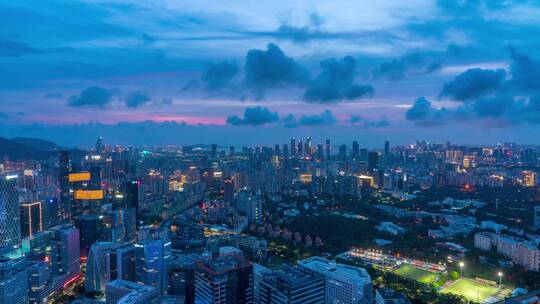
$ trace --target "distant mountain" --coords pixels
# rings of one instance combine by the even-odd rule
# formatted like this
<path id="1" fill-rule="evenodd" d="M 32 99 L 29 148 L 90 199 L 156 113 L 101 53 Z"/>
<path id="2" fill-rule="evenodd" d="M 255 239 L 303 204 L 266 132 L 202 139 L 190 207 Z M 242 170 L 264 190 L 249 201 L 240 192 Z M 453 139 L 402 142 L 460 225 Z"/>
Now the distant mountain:
<path id="1" fill-rule="evenodd" d="M 0 158 L 7 156 L 11 160 L 30 159 L 41 160 L 46 159 L 56 154 L 51 148 L 51 144 L 56 145 L 52 143 L 46 141 L 42 141 L 38 139 L 28 138 L 23 139 L 28 145 L 20 143 L 20 142 L 1 137 L 0 138 Z"/>
<path id="2" fill-rule="evenodd" d="M 41 139 L 36 138 L 22 137 L 14 137 L 16 138 L 11 138 L 10 140 L 15 142 L 26 146 L 36 150 L 45 151 L 56 151 L 59 149 L 58 145 L 52 142 Z"/>

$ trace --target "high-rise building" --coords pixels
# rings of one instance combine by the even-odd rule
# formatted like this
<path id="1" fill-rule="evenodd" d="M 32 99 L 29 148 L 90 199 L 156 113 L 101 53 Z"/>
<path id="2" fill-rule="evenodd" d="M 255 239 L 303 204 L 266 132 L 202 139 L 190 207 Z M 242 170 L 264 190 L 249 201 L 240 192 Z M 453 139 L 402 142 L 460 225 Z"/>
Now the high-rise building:
<path id="1" fill-rule="evenodd" d="M 28 300 L 28 282 L 26 266 L 26 261 L 23 259 L 18 259 L 0 258 L 0 304 L 26 304 Z"/>
<path id="2" fill-rule="evenodd" d="M 236 197 L 237 203 L 237 210 L 242 213 L 246 215 L 246 216 L 250 222 L 259 222 L 262 218 L 262 199 L 260 193 L 253 193 L 247 190 L 243 190 L 238 192 Z"/>
<path id="3" fill-rule="evenodd" d="M 116 276 L 118 279 L 135 282 L 136 280 L 136 252 L 134 244 L 128 244 L 116 249 L 115 253 L 116 259 Z"/>
<path id="4" fill-rule="evenodd" d="M 537 184 L 537 173 L 533 171 L 525 170 L 526 171 L 522 171 L 522 182 L 521 184 L 526 187 L 535 187 Z"/>
<path id="5" fill-rule="evenodd" d="M 98 241 L 99 237 L 98 217 L 95 215 L 82 215 L 74 219 L 74 226 L 79 230 L 80 238 L 80 250 L 81 256 L 88 257 L 90 250 L 91 246 Z"/>
<path id="6" fill-rule="evenodd" d="M 359 156 L 359 145 L 358 141 L 353 141 L 352 146 L 352 159 L 357 160 Z"/>
<path id="7" fill-rule="evenodd" d="M 69 175 L 71 171 L 70 155 L 68 150 L 59 151 L 59 159 L 58 178 L 58 182 L 60 190 L 60 196 L 59 209 L 61 222 L 65 223 L 71 221 L 71 203 L 72 205 L 71 199 L 69 179 Z"/>
<path id="8" fill-rule="evenodd" d="M 189 304 L 195 303 L 195 271 L 197 263 L 203 260 L 203 258 L 196 254 L 173 254 L 170 261 L 167 266 L 168 283 L 167 290 L 167 294 L 172 296 L 184 298 L 184 303 Z"/>
<path id="9" fill-rule="evenodd" d="M 339 303 L 344 304 L 368 304 L 372 303 L 372 292 L 371 278 L 365 269 L 353 266 L 335 263 L 319 257 L 312 257 L 299 262 L 299 267 L 323 276 L 325 277 L 325 304 Z"/>
<path id="10" fill-rule="evenodd" d="M 291 156 L 294 157 L 297 155 L 297 151 L 296 140 L 294 137 L 290 139 L 291 152 Z"/>
<path id="11" fill-rule="evenodd" d="M 378 153 L 375 151 L 370 151 L 368 154 L 368 170 L 371 172 L 378 168 L 378 164 L 379 160 Z"/>
<path id="12" fill-rule="evenodd" d="M 157 304 L 161 302 L 161 295 L 157 288 L 128 281 L 118 279 L 106 284 L 106 304 Z"/>
<path id="13" fill-rule="evenodd" d="M 329 139 L 326 139 L 325 146 L 325 153 L 326 151 L 325 155 L 327 161 L 328 160 L 330 159 L 330 152 L 331 148 L 330 141 Z"/>
<path id="14" fill-rule="evenodd" d="M 111 274 L 116 273 L 116 261 L 114 251 L 120 246 L 118 243 L 106 242 L 97 242 L 91 246 L 87 259 L 85 279 L 85 291 L 89 293 L 105 292 L 106 284 L 112 280 Z"/>
<path id="15" fill-rule="evenodd" d="M 65 275 L 67 280 L 75 277 L 79 275 L 81 271 L 80 262 L 80 254 L 79 231 L 73 225 L 67 224 L 59 225 L 52 228 L 53 233 L 51 241 L 51 253 L 50 258 L 53 274 L 58 275 Z"/>
<path id="16" fill-rule="evenodd" d="M 534 208 L 533 221 L 534 229 L 536 230 L 540 230 L 540 206 L 535 206 Z"/>
<path id="17" fill-rule="evenodd" d="M 197 263 L 197 268 L 195 272 L 195 303 L 199 304 L 248 304 L 253 303 L 253 268 L 252 264 L 241 256 L 232 254 L 234 255 L 225 255 L 208 259 Z"/>
<path id="18" fill-rule="evenodd" d="M 166 267 L 171 255 L 171 243 L 160 240 L 154 240 L 149 239 L 140 241 L 135 244 L 136 268 L 135 267 L 136 282 L 142 284 L 155 287 L 162 294 L 166 291 L 167 285 L 167 274 Z"/>
<path id="19" fill-rule="evenodd" d="M 389 155 L 390 151 L 390 143 L 388 139 L 386 139 L 385 142 L 384 151 L 384 155 L 387 156 Z"/>
<path id="20" fill-rule="evenodd" d="M 22 237 L 33 236 L 35 233 L 43 231 L 44 225 L 42 203 L 39 201 L 31 203 L 21 203 L 20 206 L 21 216 L 20 214 L 21 228 L 21 233 Z"/>
<path id="21" fill-rule="evenodd" d="M 21 229 L 19 205 L 19 195 L 17 187 L 17 175 L 0 175 L 0 247 L 10 247 L 19 246 L 21 241 Z"/>
<path id="22" fill-rule="evenodd" d="M 296 267 L 286 266 L 282 267 L 269 273 L 262 274 L 262 281 L 260 285 L 259 298 L 261 304 L 298 304 L 302 303 L 311 304 L 320 304 L 324 303 L 325 297 L 325 281 L 324 276 Z"/>
<path id="23" fill-rule="evenodd" d="M 339 148 L 339 160 L 344 161 L 347 159 L 347 146 L 345 145 L 340 145 Z"/>
<path id="24" fill-rule="evenodd" d="M 33 304 L 39 304 L 46 303 L 48 297 L 54 290 L 55 285 L 53 279 L 52 273 L 50 268 L 47 263 L 42 261 L 33 262 L 27 267 L 28 281 L 28 303 Z"/>

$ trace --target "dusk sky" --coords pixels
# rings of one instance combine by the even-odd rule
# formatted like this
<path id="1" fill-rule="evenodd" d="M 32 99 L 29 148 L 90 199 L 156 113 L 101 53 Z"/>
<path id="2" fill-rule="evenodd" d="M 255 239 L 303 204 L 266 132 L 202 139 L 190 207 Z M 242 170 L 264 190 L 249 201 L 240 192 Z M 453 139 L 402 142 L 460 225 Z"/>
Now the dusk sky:
<path id="1" fill-rule="evenodd" d="M 453 1 L 397 0 L 389 1 L 101 1 L 7 1 L 0 3 L 0 137 L 31 136 L 52 140 L 66 146 L 90 146 L 100 134 L 109 144 L 180 144 L 213 143 L 228 145 L 284 143 L 290 137 L 312 136 L 317 143 L 331 137 L 337 143 L 359 140 L 366 147 L 382 146 L 385 137 L 398 144 L 421 140 L 475 144 L 502 141 L 540 144 L 540 5 L 535 1 Z"/>

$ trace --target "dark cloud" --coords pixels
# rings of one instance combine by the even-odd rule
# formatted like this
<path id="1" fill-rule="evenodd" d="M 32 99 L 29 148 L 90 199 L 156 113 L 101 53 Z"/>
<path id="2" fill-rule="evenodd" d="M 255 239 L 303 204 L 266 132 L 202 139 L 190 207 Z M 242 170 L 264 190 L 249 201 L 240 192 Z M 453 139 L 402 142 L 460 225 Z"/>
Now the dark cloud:
<path id="1" fill-rule="evenodd" d="M 540 61 L 532 59 L 531 57 L 526 54 L 520 53 L 515 50 L 514 47 L 510 46 L 509 49 L 512 60 L 511 66 L 511 70 L 512 78 L 510 82 L 513 85 L 523 89 L 530 90 L 540 90 Z"/>
<path id="2" fill-rule="evenodd" d="M 153 43 L 157 41 L 157 38 L 154 36 L 147 33 L 143 33 L 141 37 L 142 40 L 144 45 L 148 45 Z"/>
<path id="3" fill-rule="evenodd" d="M 173 99 L 169 98 L 163 98 L 160 103 L 160 104 L 165 105 L 169 105 L 173 104 Z"/>
<path id="4" fill-rule="evenodd" d="M 142 91 L 138 90 L 136 90 L 126 95 L 124 100 L 127 107 L 131 108 L 135 108 L 139 107 L 139 106 L 147 103 L 151 100 L 150 96 L 146 93 Z"/>
<path id="5" fill-rule="evenodd" d="M 293 128 L 301 126 L 327 126 L 336 124 L 337 120 L 331 111 L 326 110 L 320 114 L 316 115 L 304 115 L 297 119 L 294 115 L 290 114 L 286 116 L 283 120 L 283 125 L 288 128 Z"/>
<path id="6" fill-rule="evenodd" d="M 499 88 L 505 77 L 506 72 L 502 69 L 494 70 L 488 70 L 477 68 L 473 68 L 466 71 L 457 76 L 451 81 L 444 84 L 443 89 L 439 96 L 447 96 L 455 100 L 460 100 L 464 101 L 479 97 L 494 92 Z"/>
<path id="7" fill-rule="evenodd" d="M 40 54 L 45 52 L 45 51 L 37 49 L 25 43 L 6 39 L 0 39 L 0 56 L 12 57 L 16 57 L 31 54 Z"/>
<path id="8" fill-rule="evenodd" d="M 207 65 L 201 77 L 201 80 L 207 90 L 218 90 L 223 88 L 230 84 L 234 77 L 237 76 L 240 70 L 236 62 L 232 61 L 221 61 L 223 62 L 210 63 Z"/>
<path id="9" fill-rule="evenodd" d="M 373 88 L 369 85 L 364 85 L 354 84 L 355 76 L 356 61 L 352 56 L 348 56 L 341 59 L 332 58 L 321 62 L 321 73 L 314 79 L 310 82 L 304 94 L 304 99 L 309 102 L 326 103 L 333 103 L 341 101 L 345 99 L 350 100 L 361 98 L 367 95 L 373 95 Z"/>
<path id="10" fill-rule="evenodd" d="M 275 44 L 268 44 L 266 50 L 253 49 L 248 52 L 246 56 L 245 68 L 245 84 L 251 89 L 257 92 L 262 92 L 266 89 L 271 88 L 275 88 L 290 85 L 297 85 L 305 83 L 308 78 L 308 74 L 307 70 L 292 58 L 285 55 L 283 51 Z"/>
<path id="11" fill-rule="evenodd" d="M 245 125 L 252 126 L 261 126 L 267 124 L 273 123 L 279 121 L 279 115 L 275 112 L 271 112 L 269 109 L 259 106 L 256 107 L 246 108 L 244 112 L 243 117 L 235 116 L 229 116 L 226 121 L 228 125 L 239 126 Z"/>
<path id="12" fill-rule="evenodd" d="M 95 86 L 91 86 L 81 91 L 80 96 L 74 96 L 70 97 L 68 101 L 68 105 L 74 107 L 87 106 L 102 107 L 106 105 L 111 101 L 112 93 L 110 90 L 101 87 Z"/>
<path id="13" fill-rule="evenodd" d="M 367 129 L 372 128 L 381 128 L 386 127 L 390 125 L 389 121 L 384 117 L 378 120 L 372 120 L 359 115 L 354 115 L 349 117 L 348 122 L 352 124 L 361 126 L 362 127 Z"/>
<path id="14" fill-rule="evenodd" d="M 432 73 L 440 69 L 442 64 L 442 60 L 435 58 L 428 58 L 419 52 L 415 52 L 402 57 L 398 59 L 383 63 L 376 68 L 373 72 L 374 77 L 387 79 L 393 81 L 397 81 L 402 79 L 409 74 L 419 74 L 423 75 Z"/>
<path id="15" fill-rule="evenodd" d="M 420 126 L 434 126 L 441 125 L 445 124 L 447 120 L 449 115 L 449 111 L 445 108 L 437 109 L 432 107 L 432 103 L 424 97 L 419 97 L 414 103 L 412 107 L 406 111 L 405 115 L 406 119 L 414 122 Z"/>
<path id="16" fill-rule="evenodd" d="M 55 99 L 59 99 L 64 98 L 64 95 L 60 93 L 49 93 L 44 95 L 45 98 Z"/>

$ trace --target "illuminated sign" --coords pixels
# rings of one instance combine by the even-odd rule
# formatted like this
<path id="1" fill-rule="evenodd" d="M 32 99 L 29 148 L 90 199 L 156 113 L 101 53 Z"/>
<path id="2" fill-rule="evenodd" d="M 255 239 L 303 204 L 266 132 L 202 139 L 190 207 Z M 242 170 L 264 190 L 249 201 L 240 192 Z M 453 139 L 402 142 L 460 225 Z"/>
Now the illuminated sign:
<path id="1" fill-rule="evenodd" d="M 85 181 L 89 181 L 91 176 L 90 173 L 91 172 L 82 172 L 78 173 L 73 173 L 69 174 L 69 182 L 76 182 Z"/>
<path id="2" fill-rule="evenodd" d="M 75 190 L 74 198 L 77 200 L 96 200 L 103 199 L 104 195 L 102 190 Z"/>

